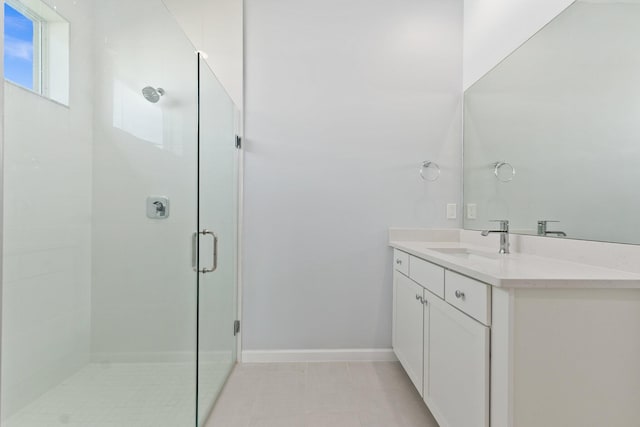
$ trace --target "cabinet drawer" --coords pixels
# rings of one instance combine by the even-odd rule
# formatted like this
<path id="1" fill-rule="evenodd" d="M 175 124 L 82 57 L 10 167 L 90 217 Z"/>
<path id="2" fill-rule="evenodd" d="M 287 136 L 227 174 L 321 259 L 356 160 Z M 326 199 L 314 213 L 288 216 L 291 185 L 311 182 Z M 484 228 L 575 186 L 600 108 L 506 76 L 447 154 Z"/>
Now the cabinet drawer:
<path id="1" fill-rule="evenodd" d="M 443 298 L 446 296 L 444 294 L 445 272 L 444 268 L 418 258 L 410 256 L 409 263 L 409 277 L 421 285 L 434 294 Z"/>
<path id="2" fill-rule="evenodd" d="M 409 274 L 409 255 L 394 248 L 394 269 L 408 276 Z"/>
<path id="3" fill-rule="evenodd" d="M 490 325 L 491 301 L 490 286 L 483 283 L 450 271 L 446 271 L 446 285 L 445 300 L 465 313 L 486 325 Z"/>

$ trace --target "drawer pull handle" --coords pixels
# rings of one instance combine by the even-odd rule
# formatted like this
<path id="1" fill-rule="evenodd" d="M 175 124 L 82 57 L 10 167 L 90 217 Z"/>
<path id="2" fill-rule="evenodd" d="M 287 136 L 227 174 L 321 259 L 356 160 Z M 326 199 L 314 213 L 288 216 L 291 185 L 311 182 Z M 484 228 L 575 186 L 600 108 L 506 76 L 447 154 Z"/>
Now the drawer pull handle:
<path id="1" fill-rule="evenodd" d="M 456 290 L 455 293 L 456 298 L 461 299 L 465 299 L 465 293 L 459 290 Z"/>
<path id="2" fill-rule="evenodd" d="M 401 265 L 402 264 L 402 260 L 401 259 L 397 259 L 396 262 L 397 265 Z"/>
<path id="3" fill-rule="evenodd" d="M 417 294 L 416 296 L 416 300 L 420 302 L 421 304 L 425 304 L 425 301 L 422 296 L 421 296 Z"/>

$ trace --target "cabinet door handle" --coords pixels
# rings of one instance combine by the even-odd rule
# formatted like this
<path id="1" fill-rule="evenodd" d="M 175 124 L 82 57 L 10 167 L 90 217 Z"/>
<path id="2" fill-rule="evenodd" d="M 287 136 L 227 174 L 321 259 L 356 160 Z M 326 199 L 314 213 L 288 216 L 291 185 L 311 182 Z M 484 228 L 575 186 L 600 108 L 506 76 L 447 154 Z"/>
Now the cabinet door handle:
<path id="1" fill-rule="evenodd" d="M 456 298 L 460 299 L 464 299 L 465 297 L 465 293 L 459 290 L 456 290 L 455 293 Z"/>
<path id="2" fill-rule="evenodd" d="M 425 299 L 424 301 L 423 297 L 418 294 L 416 296 L 416 300 L 420 302 L 421 304 L 425 304 Z"/>
<path id="3" fill-rule="evenodd" d="M 397 265 L 401 265 L 402 264 L 402 260 L 401 259 L 397 259 L 396 262 Z"/>

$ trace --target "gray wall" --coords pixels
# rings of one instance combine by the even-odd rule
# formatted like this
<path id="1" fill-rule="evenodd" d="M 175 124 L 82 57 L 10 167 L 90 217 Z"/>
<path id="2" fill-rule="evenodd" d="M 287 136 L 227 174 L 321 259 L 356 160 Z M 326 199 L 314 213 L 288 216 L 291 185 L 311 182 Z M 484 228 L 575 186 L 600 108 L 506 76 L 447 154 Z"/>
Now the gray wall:
<path id="1" fill-rule="evenodd" d="M 459 220 L 446 220 L 446 204 L 461 202 L 462 1 L 438 0 L 351 0 L 246 0 L 245 136 L 246 140 L 244 267 L 244 350 L 304 349 L 389 348 L 391 344 L 391 252 L 386 246 L 389 226 L 459 227 Z M 444 172 L 438 183 L 421 182 L 416 171 L 425 158 L 439 162 Z"/>

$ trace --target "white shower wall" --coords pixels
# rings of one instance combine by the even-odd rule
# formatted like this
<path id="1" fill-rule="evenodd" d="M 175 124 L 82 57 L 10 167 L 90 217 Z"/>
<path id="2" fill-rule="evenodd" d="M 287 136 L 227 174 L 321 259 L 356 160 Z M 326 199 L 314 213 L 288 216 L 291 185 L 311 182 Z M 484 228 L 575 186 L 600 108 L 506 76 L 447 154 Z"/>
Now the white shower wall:
<path id="1" fill-rule="evenodd" d="M 68 0 L 56 0 L 57 11 L 71 22 L 74 36 L 71 40 L 70 78 L 71 82 L 69 107 L 61 105 L 9 83 L 5 83 L 4 114 L 5 129 L 4 140 L 4 238 L 2 370 L 2 403 L 4 415 L 13 412 L 74 372 L 89 361 L 90 337 L 92 150 L 92 112 L 93 100 L 91 55 L 92 51 L 91 3 Z"/>
<path id="2" fill-rule="evenodd" d="M 180 24 L 186 34 L 197 48 L 205 53 L 207 62 L 236 105 L 241 109 L 243 104 L 243 0 L 164 0 L 164 2 Z"/>
<path id="3" fill-rule="evenodd" d="M 195 50 L 160 1 L 111 0 L 96 3 L 96 35 L 100 48 L 96 50 L 96 93 L 93 189 L 93 288 L 91 305 L 92 325 L 92 359 L 96 361 L 195 361 L 196 329 L 196 274 L 191 268 L 191 233 L 196 229 L 197 57 Z M 146 215 L 146 199 L 150 196 L 167 196 L 170 201 L 170 217 L 164 220 L 149 219 Z M 162 87 L 166 93 L 156 105 L 142 98 L 141 89 L 147 86 Z M 120 11 L 124 8 L 130 10 L 123 16 Z"/>

